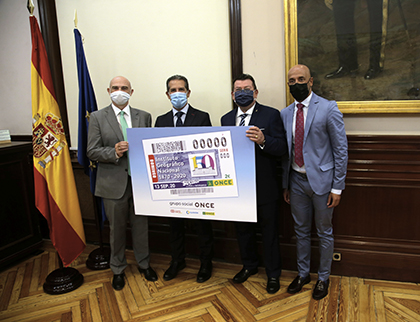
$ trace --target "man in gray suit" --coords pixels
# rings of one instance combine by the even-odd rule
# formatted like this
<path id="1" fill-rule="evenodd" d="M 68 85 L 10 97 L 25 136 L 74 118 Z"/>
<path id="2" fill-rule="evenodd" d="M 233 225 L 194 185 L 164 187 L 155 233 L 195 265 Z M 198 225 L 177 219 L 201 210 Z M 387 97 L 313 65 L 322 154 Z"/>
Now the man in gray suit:
<path id="1" fill-rule="evenodd" d="M 308 67 L 304 65 L 296 65 L 289 70 L 288 77 L 288 85 L 295 102 L 280 112 L 284 125 L 288 146 L 288 159 L 283 162 L 283 177 L 284 199 L 291 207 L 297 241 L 297 257 L 298 275 L 288 287 L 288 292 L 293 294 L 299 292 L 305 284 L 310 282 L 311 231 L 312 223 L 313 215 L 319 240 L 320 264 L 318 270 L 318 279 L 312 295 L 315 300 L 320 300 L 328 294 L 329 279 L 334 247 L 332 222 L 333 208 L 339 205 L 342 190 L 344 189 L 348 158 L 347 141 L 342 113 L 339 110 L 335 101 L 329 101 L 318 96 L 312 92 L 313 80 Z"/>
<path id="2" fill-rule="evenodd" d="M 95 195 L 103 198 L 105 210 L 110 226 L 110 238 L 111 250 L 110 267 L 114 274 L 112 285 L 115 290 L 120 290 L 125 286 L 124 271 L 127 265 L 125 254 L 127 219 L 131 222 L 133 249 L 136 260 L 139 266 L 139 271 L 144 274 L 146 279 L 150 281 L 156 281 L 158 277 L 149 264 L 148 229 L 148 221 L 146 216 L 136 216 L 134 212 L 131 177 L 129 170 L 128 154 L 129 148 L 126 138 L 126 128 L 137 127 L 151 127 L 151 115 L 144 111 L 130 107 L 129 100 L 134 91 L 126 77 L 118 76 L 111 80 L 108 90 L 112 103 L 108 106 L 91 114 L 89 127 L 87 153 L 88 158 L 98 162 L 98 166 Z"/>

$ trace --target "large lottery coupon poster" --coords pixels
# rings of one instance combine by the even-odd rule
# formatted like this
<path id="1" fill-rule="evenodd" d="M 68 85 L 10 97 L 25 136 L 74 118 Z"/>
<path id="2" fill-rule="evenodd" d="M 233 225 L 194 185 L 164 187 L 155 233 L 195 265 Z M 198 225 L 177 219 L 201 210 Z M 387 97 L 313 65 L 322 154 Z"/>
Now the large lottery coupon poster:
<path id="1" fill-rule="evenodd" d="M 254 145 L 245 135 L 246 127 L 179 127 L 177 128 L 136 128 L 128 129 L 129 154 L 135 209 L 136 214 L 157 216 L 220 220 L 256 222 L 255 154 Z"/>

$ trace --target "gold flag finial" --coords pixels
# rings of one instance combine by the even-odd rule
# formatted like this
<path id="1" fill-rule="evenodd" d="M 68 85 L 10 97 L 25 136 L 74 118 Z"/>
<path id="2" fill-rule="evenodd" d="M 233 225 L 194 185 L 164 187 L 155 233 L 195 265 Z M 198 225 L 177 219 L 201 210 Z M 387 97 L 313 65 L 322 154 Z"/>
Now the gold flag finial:
<path id="1" fill-rule="evenodd" d="M 75 8 L 74 19 L 74 25 L 77 30 L 78 17 L 77 19 L 77 11 Z"/>
<path id="2" fill-rule="evenodd" d="M 34 5 L 32 0 L 28 0 L 27 5 L 28 10 L 31 16 L 33 16 L 34 6 Z"/>

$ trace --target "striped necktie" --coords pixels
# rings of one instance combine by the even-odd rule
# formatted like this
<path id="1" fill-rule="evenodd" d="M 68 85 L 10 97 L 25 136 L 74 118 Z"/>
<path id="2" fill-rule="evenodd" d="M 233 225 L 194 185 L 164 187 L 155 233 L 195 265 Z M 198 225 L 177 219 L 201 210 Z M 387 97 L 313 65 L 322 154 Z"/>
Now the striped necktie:
<path id="1" fill-rule="evenodd" d="M 244 126 L 245 124 L 245 120 L 248 115 L 249 114 L 243 113 L 245 114 L 240 115 L 241 119 L 239 125 L 240 126 Z"/>

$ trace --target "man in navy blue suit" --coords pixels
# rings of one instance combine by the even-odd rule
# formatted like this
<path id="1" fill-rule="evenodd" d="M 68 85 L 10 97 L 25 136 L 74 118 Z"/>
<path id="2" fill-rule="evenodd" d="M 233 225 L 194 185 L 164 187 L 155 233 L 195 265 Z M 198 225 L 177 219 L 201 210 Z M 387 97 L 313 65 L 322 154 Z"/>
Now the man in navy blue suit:
<path id="1" fill-rule="evenodd" d="M 311 231 L 313 217 L 315 222 L 319 243 L 320 262 L 318 270 L 318 279 L 313 292 L 313 298 L 318 301 L 328 294 L 329 278 L 334 248 L 332 217 L 334 207 L 339 205 L 342 190 L 344 189 L 348 158 L 347 141 L 342 113 L 339 110 L 335 101 L 328 101 L 312 92 L 313 80 L 308 67 L 304 65 L 296 65 L 289 70 L 288 77 L 288 84 L 292 95 L 296 101 L 280 112 L 285 128 L 288 146 L 288 158 L 283 163 L 283 178 L 284 200 L 291 205 L 291 209 L 297 241 L 297 257 L 298 275 L 288 287 L 288 292 L 293 294 L 299 292 L 305 284 L 310 283 Z"/>
<path id="2" fill-rule="evenodd" d="M 201 126 L 211 126 L 210 118 L 208 113 L 194 108 L 188 103 L 188 99 L 191 93 L 187 78 L 180 75 L 176 75 L 169 77 L 166 83 L 167 90 L 166 94 L 172 105 L 172 109 L 164 115 L 158 116 L 155 123 L 155 127 Z M 163 275 L 164 280 L 168 281 L 176 277 L 179 271 L 186 267 L 185 256 L 186 256 L 185 247 L 185 223 L 183 218 L 170 218 L 170 240 L 172 260 L 170 266 Z M 197 231 L 199 243 L 201 267 L 197 275 L 197 282 L 201 283 L 206 281 L 211 277 L 212 271 L 212 259 L 214 251 L 213 233 L 211 221 L 207 220 L 194 220 Z"/>
<path id="3" fill-rule="evenodd" d="M 259 104 L 256 100 L 258 92 L 254 78 L 248 74 L 242 74 L 233 81 L 232 97 L 238 107 L 223 116 L 221 120 L 221 126 L 252 126 L 246 131 L 246 135 L 255 145 L 256 178 L 257 198 L 257 220 L 262 232 L 263 254 L 267 277 L 267 292 L 271 294 L 275 293 L 280 289 L 279 279 L 281 274 L 282 266 L 279 245 L 279 235 L 278 231 L 279 219 L 278 205 L 279 191 L 279 183 L 277 179 L 277 166 L 279 157 L 286 153 L 287 149 L 282 120 L 277 109 Z M 252 275 L 257 273 L 259 264 L 256 234 L 256 224 L 247 222 L 235 222 L 243 269 L 232 278 L 234 283 L 243 283 Z"/>

